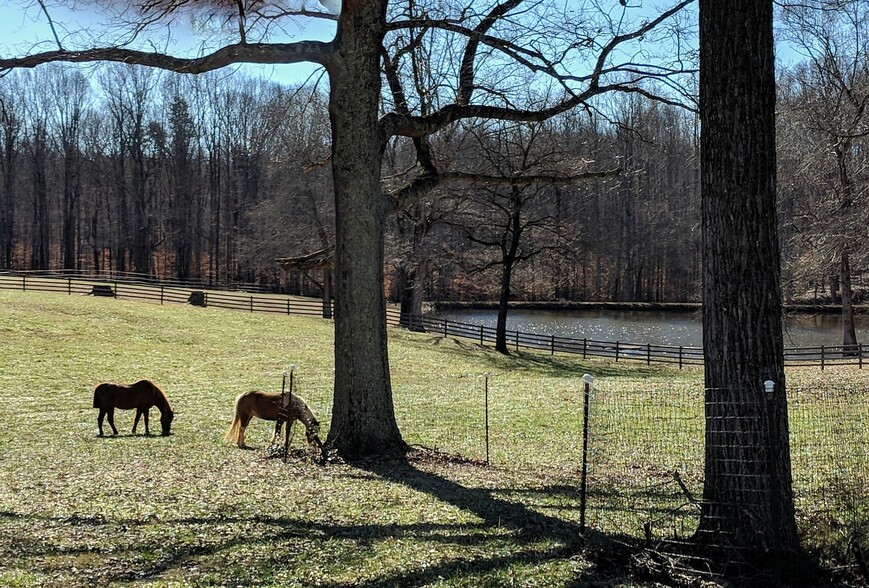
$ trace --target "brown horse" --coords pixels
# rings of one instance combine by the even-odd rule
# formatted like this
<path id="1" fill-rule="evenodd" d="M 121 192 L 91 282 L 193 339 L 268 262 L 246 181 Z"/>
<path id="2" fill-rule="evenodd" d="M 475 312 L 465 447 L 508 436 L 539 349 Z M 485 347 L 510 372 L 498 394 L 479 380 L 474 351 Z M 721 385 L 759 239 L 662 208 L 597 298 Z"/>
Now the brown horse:
<path id="1" fill-rule="evenodd" d="M 283 395 L 279 393 L 266 393 L 258 391 L 250 391 L 241 394 L 236 398 L 235 407 L 235 416 L 230 428 L 226 434 L 225 439 L 230 442 L 234 442 L 241 448 L 245 448 L 244 437 L 246 428 L 254 416 L 270 421 L 277 421 Z M 298 419 L 305 425 L 307 443 L 322 446 L 318 436 L 319 430 L 319 423 L 305 401 L 300 396 L 292 394 L 289 413 L 288 428 Z M 277 427 L 271 442 L 273 443 L 278 433 Z"/>
<path id="2" fill-rule="evenodd" d="M 169 435 L 174 413 L 166 395 L 160 388 L 148 380 L 141 380 L 131 385 L 124 385 L 113 383 L 102 383 L 97 386 L 94 391 L 93 407 L 99 409 L 98 423 L 99 431 L 99 436 L 103 436 L 103 420 L 106 414 L 114 435 L 118 433 L 114 423 L 114 409 L 137 409 L 132 432 L 135 433 L 140 417 L 144 416 L 145 434 L 150 436 L 149 425 L 149 411 L 152 406 L 156 406 L 161 412 L 162 435 Z"/>

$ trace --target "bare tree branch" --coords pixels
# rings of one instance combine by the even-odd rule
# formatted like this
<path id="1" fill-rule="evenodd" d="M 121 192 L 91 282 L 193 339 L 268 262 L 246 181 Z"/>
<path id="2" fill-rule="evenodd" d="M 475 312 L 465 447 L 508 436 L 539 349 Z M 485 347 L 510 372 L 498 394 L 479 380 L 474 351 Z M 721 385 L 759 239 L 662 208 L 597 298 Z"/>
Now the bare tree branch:
<path id="1" fill-rule="evenodd" d="M 62 61 L 82 63 L 86 62 L 109 61 L 148 66 L 183 73 L 197 74 L 218 69 L 235 63 L 280 64 L 311 62 L 326 65 L 335 50 L 333 42 L 303 41 L 289 44 L 264 43 L 227 45 L 207 55 L 194 58 L 181 58 L 161 53 L 147 52 L 117 47 L 96 48 L 77 51 L 69 50 L 49 51 L 21 57 L 0 59 L 0 73 L 15 68 L 32 68 L 45 63 Z"/>

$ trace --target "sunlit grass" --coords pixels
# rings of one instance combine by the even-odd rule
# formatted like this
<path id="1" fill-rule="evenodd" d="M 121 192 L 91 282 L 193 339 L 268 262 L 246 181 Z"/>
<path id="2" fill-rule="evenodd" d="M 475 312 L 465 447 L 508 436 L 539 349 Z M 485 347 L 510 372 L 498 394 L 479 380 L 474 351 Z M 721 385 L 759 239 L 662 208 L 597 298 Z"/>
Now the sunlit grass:
<path id="1" fill-rule="evenodd" d="M 683 424 L 701 419 L 702 371 L 524 352 L 508 358 L 469 342 L 390 329 L 390 361 L 397 418 L 406 441 L 477 461 L 429 459 L 408 464 L 374 463 L 363 467 L 265 459 L 271 425 L 254 420 L 247 439 L 260 450 L 243 452 L 221 440 L 232 416 L 234 397 L 247 389 L 280 390 L 282 370 L 295 363 L 298 388 L 328 431 L 333 373 L 332 324 L 322 319 L 55 294 L 0 291 L 0 510 L 0 586 L 24 586 L 421 585 L 444 586 L 563 585 L 587 580 L 615 586 L 623 580 L 597 576 L 583 556 L 578 534 L 578 486 L 582 460 L 582 373 L 594 374 L 592 454 L 592 503 L 594 528 L 612 535 L 638 535 L 640 520 L 603 503 L 608 486 L 633 475 L 639 483 L 656 477 L 674 487 L 666 472 L 702 458 L 702 436 Z M 167 392 L 177 413 L 171 437 L 130 435 L 133 413 L 117 413 L 118 438 L 97 438 L 92 388 L 101 380 L 129 381 L 151 378 Z M 832 377 L 851 386 L 866 386 L 866 374 L 853 369 L 822 375 L 806 370 L 788 373 L 792 384 L 827 385 Z M 481 463 L 486 457 L 485 399 L 488 382 L 490 467 Z M 685 480 L 695 489 L 698 479 L 686 471 Z M 296 433 L 293 443 L 299 448 L 305 436 Z"/>

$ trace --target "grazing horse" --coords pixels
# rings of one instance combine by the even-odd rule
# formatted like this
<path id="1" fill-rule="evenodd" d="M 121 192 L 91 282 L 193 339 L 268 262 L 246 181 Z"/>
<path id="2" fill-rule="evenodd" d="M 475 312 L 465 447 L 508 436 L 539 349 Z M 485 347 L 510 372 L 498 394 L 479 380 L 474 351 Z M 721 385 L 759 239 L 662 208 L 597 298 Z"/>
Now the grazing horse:
<path id="1" fill-rule="evenodd" d="M 253 416 L 270 421 L 277 421 L 282 399 L 282 393 L 266 393 L 258 391 L 250 391 L 241 394 L 236 398 L 235 407 L 235 417 L 225 437 L 227 441 L 234 442 L 241 448 L 245 447 L 244 438 L 245 430 Z M 318 437 L 319 423 L 305 401 L 300 396 L 292 394 L 287 425 L 288 429 L 298 418 L 306 427 L 306 437 L 309 444 L 316 444 L 322 448 L 322 443 Z M 274 442 L 278 432 L 277 427 L 271 442 Z"/>
<path id="2" fill-rule="evenodd" d="M 146 435 L 150 435 L 149 426 L 149 409 L 155 405 L 161 412 L 162 435 L 169 435 L 174 413 L 166 395 L 160 388 L 148 380 L 141 380 L 131 385 L 124 385 L 113 383 L 101 383 L 95 388 L 94 393 L 93 407 L 99 409 L 98 423 L 99 431 L 99 436 L 103 436 L 103 420 L 106 414 L 114 435 L 118 433 L 114 423 L 114 409 L 136 409 L 136 413 L 132 433 L 136 432 L 140 417 L 144 416 L 145 431 Z"/>

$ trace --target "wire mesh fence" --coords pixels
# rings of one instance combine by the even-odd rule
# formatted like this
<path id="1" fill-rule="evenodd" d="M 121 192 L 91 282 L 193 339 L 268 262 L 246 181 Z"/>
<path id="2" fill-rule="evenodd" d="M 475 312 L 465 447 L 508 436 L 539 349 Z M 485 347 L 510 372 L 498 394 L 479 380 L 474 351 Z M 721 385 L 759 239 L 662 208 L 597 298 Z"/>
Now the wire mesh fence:
<path id="1" fill-rule="evenodd" d="M 704 544 L 723 549 L 738 562 L 741 556 L 730 528 L 715 523 L 716 517 L 729 517 L 732 504 L 714 501 L 715 492 L 704 494 L 706 444 L 718 455 L 726 487 L 750 498 L 738 505 L 738 517 L 763 519 L 760 511 L 769 507 L 769 476 L 778 475 L 770 460 L 778 460 L 751 436 L 764 434 L 765 426 L 751 422 L 758 416 L 735 416 L 746 410 L 724 390 L 708 395 L 701 385 L 656 383 L 640 389 L 603 378 L 592 385 L 589 404 L 587 470 L 584 521 L 586 528 L 608 537 L 626 538 L 664 553 L 685 554 L 685 546 L 705 533 Z M 575 488 L 577 501 L 583 500 L 583 383 L 581 379 L 542 381 L 539 390 L 514 391 L 511 380 L 470 373 L 464 377 L 445 376 L 426 379 L 427 399 L 399 384 L 395 391 L 399 423 L 406 441 L 504 468 L 520 468 L 560 477 L 564 486 Z M 826 558 L 826 563 L 859 577 L 856 549 L 866 549 L 869 522 L 869 388 L 795 387 L 788 390 L 793 497 L 798 531 L 804 546 Z M 727 419 L 736 436 L 726 437 L 715 425 Z M 698 534 L 703 508 L 707 526 Z"/>

